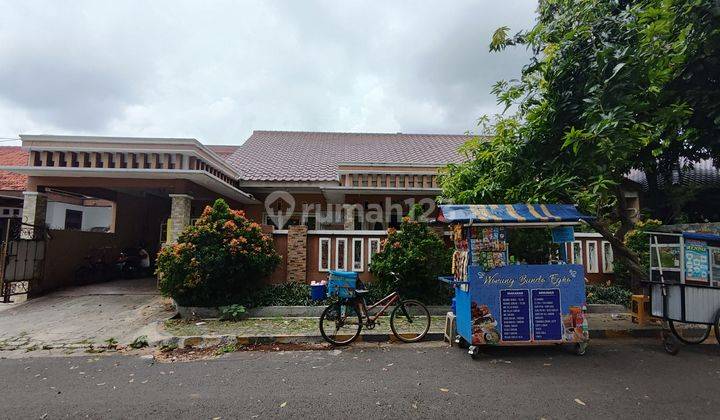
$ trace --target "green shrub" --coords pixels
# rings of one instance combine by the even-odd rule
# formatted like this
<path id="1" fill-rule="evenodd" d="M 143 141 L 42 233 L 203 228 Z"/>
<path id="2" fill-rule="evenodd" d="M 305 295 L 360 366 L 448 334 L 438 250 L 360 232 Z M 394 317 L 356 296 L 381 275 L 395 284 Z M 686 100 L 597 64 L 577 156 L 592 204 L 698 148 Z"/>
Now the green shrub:
<path id="1" fill-rule="evenodd" d="M 223 306 L 219 308 L 222 320 L 228 320 L 235 321 L 241 319 L 246 312 L 245 306 L 237 304 L 231 304 L 233 305 Z"/>
<path id="2" fill-rule="evenodd" d="M 158 255 L 156 272 L 158 276 L 160 290 L 163 295 L 174 298 L 181 306 L 219 306 L 242 302 L 249 291 L 258 286 L 262 279 L 272 273 L 281 260 L 274 248 L 271 237 L 262 233 L 260 225 L 247 219 L 242 211 L 231 210 L 224 200 L 217 199 L 212 207 L 206 207 L 202 215 L 195 224 L 187 227 L 180 236 L 177 243 L 163 248 Z"/>
<path id="3" fill-rule="evenodd" d="M 624 287 L 620 286 L 592 285 L 586 285 L 587 304 L 617 304 L 629 307 L 632 294 L 630 290 Z"/>
<path id="4" fill-rule="evenodd" d="M 413 220 L 409 217 L 404 217 L 399 230 L 389 229 L 387 238 L 383 243 L 380 252 L 373 256 L 370 270 L 376 279 L 369 287 L 371 300 L 382 297 L 395 289 L 394 277 L 389 273 L 396 272 L 401 276 L 401 283 L 397 286 L 403 298 L 416 298 L 427 304 L 449 304 L 451 291 L 448 287 L 437 280 L 438 276 L 450 273 L 451 267 L 452 250 L 444 243 L 443 239 L 424 223 Z"/>
<path id="5" fill-rule="evenodd" d="M 312 301 L 310 297 L 310 286 L 306 284 L 294 282 L 272 285 L 267 285 L 248 295 L 247 299 L 244 301 L 248 307 L 269 306 L 314 306 L 323 305 L 325 301 Z"/>

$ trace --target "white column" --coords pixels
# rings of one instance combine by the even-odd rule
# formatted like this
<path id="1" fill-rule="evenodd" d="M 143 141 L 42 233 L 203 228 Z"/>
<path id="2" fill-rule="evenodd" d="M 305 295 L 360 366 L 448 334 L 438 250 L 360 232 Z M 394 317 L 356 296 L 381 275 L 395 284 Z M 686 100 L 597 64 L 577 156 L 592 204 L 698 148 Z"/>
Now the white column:
<path id="1" fill-rule="evenodd" d="M 23 226 L 21 230 L 21 239 L 32 239 L 34 235 L 34 231 L 33 226 L 43 226 L 46 224 L 47 202 L 47 197 L 45 193 L 43 193 L 32 191 L 27 191 L 23 192 L 24 198 L 22 216 L 22 222 L 27 226 Z"/>
<path id="2" fill-rule="evenodd" d="M 191 202 L 193 198 L 192 196 L 185 194 L 169 194 L 171 200 L 171 213 L 170 218 L 168 221 L 168 234 L 167 243 L 175 243 L 183 230 L 190 224 L 191 214 Z"/>

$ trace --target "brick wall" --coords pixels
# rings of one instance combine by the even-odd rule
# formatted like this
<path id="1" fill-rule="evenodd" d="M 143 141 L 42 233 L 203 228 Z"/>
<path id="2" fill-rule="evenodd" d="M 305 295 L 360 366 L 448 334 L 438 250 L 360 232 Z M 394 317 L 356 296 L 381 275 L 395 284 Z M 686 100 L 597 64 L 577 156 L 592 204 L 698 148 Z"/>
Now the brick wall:
<path id="1" fill-rule="evenodd" d="M 306 282 L 307 235 L 308 227 L 303 225 L 290 226 L 288 230 L 287 251 L 287 282 Z"/>

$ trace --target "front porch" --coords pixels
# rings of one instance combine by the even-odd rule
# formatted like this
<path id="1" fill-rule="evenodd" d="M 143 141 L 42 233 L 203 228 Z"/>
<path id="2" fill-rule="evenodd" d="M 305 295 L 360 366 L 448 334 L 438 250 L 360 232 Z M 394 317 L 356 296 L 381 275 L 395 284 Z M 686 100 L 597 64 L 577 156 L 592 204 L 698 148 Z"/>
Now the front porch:
<path id="1" fill-rule="evenodd" d="M 145 249 L 153 259 L 164 243 L 172 243 L 192 220 L 201 214 L 205 206 L 222 197 L 235 209 L 258 202 L 249 195 L 235 187 L 237 174 L 220 158 L 193 139 L 146 139 L 141 144 L 134 139 L 116 138 L 86 138 L 55 136 L 23 136 L 23 146 L 30 149 L 28 166 L 2 168 L 28 176 L 27 188 L 23 195 L 22 223 L 24 236 L 33 236 L 33 226 L 48 228 L 43 275 L 30 286 L 30 295 L 37 295 L 60 288 L 79 284 L 76 274 L 79 267 L 113 266 L 122 251 Z"/>

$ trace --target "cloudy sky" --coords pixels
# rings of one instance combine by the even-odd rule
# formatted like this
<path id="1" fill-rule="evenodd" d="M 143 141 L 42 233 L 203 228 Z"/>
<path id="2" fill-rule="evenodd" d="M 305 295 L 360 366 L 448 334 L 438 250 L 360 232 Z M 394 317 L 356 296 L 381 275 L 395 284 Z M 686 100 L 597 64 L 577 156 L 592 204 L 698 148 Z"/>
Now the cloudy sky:
<path id="1" fill-rule="evenodd" d="M 528 54 L 523 48 L 494 54 L 488 52 L 489 37 L 498 26 L 508 25 L 514 30 L 531 27 L 536 2 L 527 0 L 498 1 L 298 1 L 56 1 L 0 0 L 0 137 L 15 137 L 20 133 L 85 134 L 102 135 L 192 137 L 211 144 L 240 144 L 254 129 L 277 130 L 461 133 L 473 129 L 478 116 L 499 110 L 488 90 L 494 81 L 516 77 Z"/>

